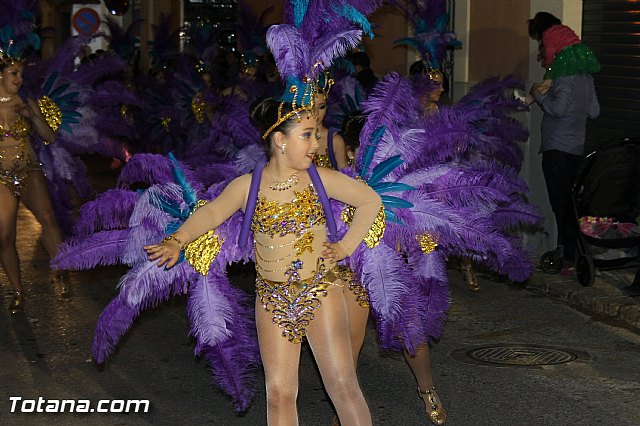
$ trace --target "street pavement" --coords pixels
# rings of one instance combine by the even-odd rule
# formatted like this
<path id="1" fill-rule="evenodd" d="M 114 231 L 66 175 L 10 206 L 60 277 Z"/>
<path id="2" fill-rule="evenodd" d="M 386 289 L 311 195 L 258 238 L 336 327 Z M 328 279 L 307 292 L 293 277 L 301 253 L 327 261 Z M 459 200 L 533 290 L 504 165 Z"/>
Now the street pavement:
<path id="1" fill-rule="evenodd" d="M 536 273 L 527 284 L 510 284 L 487 274 L 480 274 L 481 293 L 469 293 L 458 269 L 449 270 L 452 305 L 443 340 L 431 347 L 434 379 L 449 414 L 447 425 L 639 425 L 640 421 L 640 326 L 632 312 L 637 312 L 639 297 L 624 290 L 633 280 L 633 271 L 602 272 L 593 287 L 582 288 L 573 277 Z M 266 425 L 264 384 L 259 373 L 255 400 L 247 412 L 239 416 L 234 413 L 231 401 L 214 386 L 206 362 L 193 356 L 194 342 L 189 336 L 185 298 L 177 298 L 143 314 L 105 365 L 97 366 L 91 360 L 90 345 L 97 316 L 115 294 L 118 279 L 126 269 L 115 267 L 68 273 L 63 280 L 56 280 L 39 241 L 40 227 L 29 212 L 20 209 L 18 248 L 21 256 L 26 298 L 25 313 L 9 315 L 10 289 L 5 274 L 0 274 L 5 299 L 0 309 L 0 424 L 25 425 L 47 424 L 62 425 L 173 425 L 177 424 Z M 374 327 L 369 327 L 358 374 L 376 425 L 425 425 L 424 405 L 415 393 L 415 383 L 401 355 L 378 351 Z M 330 425 L 334 414 L 323 388 L 308 347 L 304 346 L 301 359 L 299 401 L 300 425 Z M 469 357 L 479 348 L 499 345 L 557 349 L 576 358 L 563 364 L 533 366 L 494 364 Z M 67 399 L 90 400 L 93 408 L 99 400 L 150 400 L 150 410 L 145 413 L 29 413 L 18 410 L 24 400 L 32 400 L 23 407 L 35 407 L 39 397 L 47 401 Z M 252 270 L 237 266 L 232 273 L 235 284 L 251 289 Z M 13 413 L 11 397 L 22 397 Z"/>

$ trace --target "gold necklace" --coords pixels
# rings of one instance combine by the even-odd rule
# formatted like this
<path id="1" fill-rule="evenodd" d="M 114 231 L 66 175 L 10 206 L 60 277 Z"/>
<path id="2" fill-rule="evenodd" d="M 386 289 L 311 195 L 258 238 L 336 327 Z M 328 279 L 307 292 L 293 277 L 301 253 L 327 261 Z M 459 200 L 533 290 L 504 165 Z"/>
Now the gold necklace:
<path id="1" fill-rule="evenodd" d="M 11 101 L 12 99 L 12 97 L 10 96 L 4 96 L 0 97 L 0 103 L 7 103 Z"/>
<path id="2" fill-rule="evenodd" d="M 300 182 L 297 173 L 295 173 L 284 181 L 275 181 L 268 187 L 272 190 L 277 191 L 283 191 L 291 188 Z"/>

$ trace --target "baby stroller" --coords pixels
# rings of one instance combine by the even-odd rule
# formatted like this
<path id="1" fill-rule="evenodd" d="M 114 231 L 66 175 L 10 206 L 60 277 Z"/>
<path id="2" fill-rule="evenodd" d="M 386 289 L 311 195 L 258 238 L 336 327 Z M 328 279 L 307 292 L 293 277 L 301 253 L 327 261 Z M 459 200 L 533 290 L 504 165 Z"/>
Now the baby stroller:
<path id="1" fill-rule="evenodd" d="M 595 280 L 596 269 L 615 269 L 640 265 L 640 138 L 625 138 L 607 142 L 586 156 L 581 165 L 572 192 L 573 203 L 579 228 L 577 243 L 576 273 L 579 283 L 584 286 L 592 286 Z M 544 273 L 558 273 L 562 268 L 562 260 L 554 250 L 542 255 L 541 264 Z M 640 268 L 635 276 L 633 286 L 640 286 Z"/>

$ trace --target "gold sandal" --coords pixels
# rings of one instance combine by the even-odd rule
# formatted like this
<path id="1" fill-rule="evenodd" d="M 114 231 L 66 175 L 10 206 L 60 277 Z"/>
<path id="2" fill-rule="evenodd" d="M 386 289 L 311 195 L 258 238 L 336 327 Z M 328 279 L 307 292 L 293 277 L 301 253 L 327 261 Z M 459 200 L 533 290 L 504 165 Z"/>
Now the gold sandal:
<path id="1" fill-rule="evenodd" d="M 461 262 L 461 269 L 464 278 L 467 283 L 467 289 L 470 291 L 475 293 L 480 291 L 480 285 L 474 269 L 470 259 L 463 259 Z"/>
<path id="2" fill-rule="evenodd" d="M 418 386 L 417 391 L 419 396 L 425 403 L 428 420 L 433 424 L 438 425 L 444 425 L 446 420 L 446 411 L 443 406 L 437 393 L 435 387 L 432 387 L 423 392 Z"/>

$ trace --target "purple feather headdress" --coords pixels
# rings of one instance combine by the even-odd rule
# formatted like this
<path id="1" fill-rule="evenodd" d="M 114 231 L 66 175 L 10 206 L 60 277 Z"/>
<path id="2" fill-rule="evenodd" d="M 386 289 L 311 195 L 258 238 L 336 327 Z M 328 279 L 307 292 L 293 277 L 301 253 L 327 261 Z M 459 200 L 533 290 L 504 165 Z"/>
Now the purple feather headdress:
<path id="1" fill-rule="evenodd" d="M 319 74 L 330 66 L 334 59 L 343 55 L 360 42 L 362 35 L 362 28 L 371 34 L 370 27 L 365 15 L 376 9 L 380 2 L 372 0 L 310 0 L 306 1 L 292 1 L 287 5 L 285 24 L 273 25 L 267 32 L 267 43 L 273 55 L 281 77 L 285 84 L 285 90 L 280 98 L 281 102 L 291 103 L 294 112 L 280 118 L 263 136 L 265 140 L 272 130 L 288 118 L 303 111 L 309 111 L 313 108 L 315 87 Z"/>
<path id="2" fill-rule="evenodd" d="M 447 30 L 449 23 L 449 17 L 446 0 L 389 0 L 390 4 L 402 11 L 407 19 L 413 26 L 414 35 L 396 40 L 396 44 L 408 45 L 417 49 L 426 63 L 428 69 L 437 70 L 441 68 L 441 63 L 444 58 L 447 49 L 461 45 L 460 41 L 456 39 L 456 34 Z"/>

